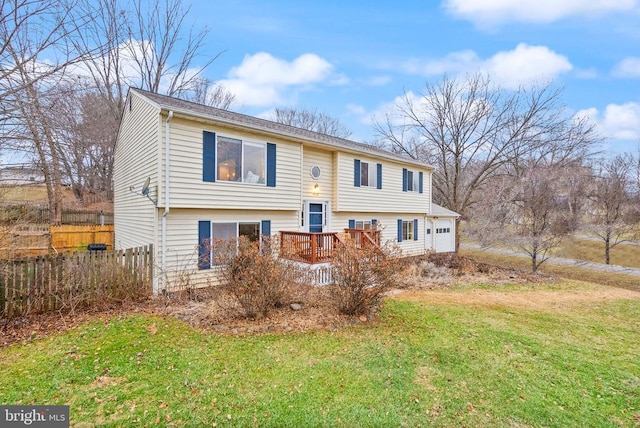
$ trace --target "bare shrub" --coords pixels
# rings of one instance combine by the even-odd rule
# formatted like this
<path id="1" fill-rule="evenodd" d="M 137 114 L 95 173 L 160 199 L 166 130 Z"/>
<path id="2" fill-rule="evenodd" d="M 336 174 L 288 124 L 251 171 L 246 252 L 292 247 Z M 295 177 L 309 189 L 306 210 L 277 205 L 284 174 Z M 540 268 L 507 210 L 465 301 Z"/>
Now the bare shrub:
<path id="1" fill-rule="evenodd" d="M 417 259 L 409 263 L 403 273 L 402 278 L 402 286 L 407 287 L 422 287 L 432 285 L 445 285 L 449 284 L 451 277 L 449 269 L 445 266 L 439 266 L 428 260 L 424 259 Z"/>
<path id="2" fill-rule="evenodd" d="M 398 275 L 402 270 L 404 262 L 400 257 L 400 250 L 387 244 L 383 248 L 371 246 L 358 247 L 353 240 L 347 240 L 336 248 L 332 262 L 334 283 L 331 287 L 331 298 L 340 312 L 347 315 L 367 315 L 377 308 L 384 293 L 399 283 Z"/>
<path id="3" fill-rule="evenodd" d="M 263 239 L 262 242 L 252 241 L 242 235 L 240 238 L 221 241 L 214 244 L 215 263 L 220 266 L 221 281 L 220 288 L 231 295 L 240 306 L 245 317 L 254 319 L 266 316 L 271 308 L 282 306 L 288 303 L 291 295 L 291 288 L 295 283 L 296 270 L 291 268 L 275 254 L 276 245 L 269 239 Z"/>

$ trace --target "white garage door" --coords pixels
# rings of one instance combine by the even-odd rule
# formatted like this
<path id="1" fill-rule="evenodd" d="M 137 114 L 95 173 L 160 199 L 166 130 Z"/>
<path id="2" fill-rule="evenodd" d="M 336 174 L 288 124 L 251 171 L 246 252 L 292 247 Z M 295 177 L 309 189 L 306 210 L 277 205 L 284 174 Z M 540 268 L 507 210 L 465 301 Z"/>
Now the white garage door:
<path id="1" fill-rule="evenodd" d="M 453 219 L 436 219 L 434 223 L 434 227 L 435 237 L 435 252 L 451 252 L 455 251 L 454 238 L 454 228 Z"/>

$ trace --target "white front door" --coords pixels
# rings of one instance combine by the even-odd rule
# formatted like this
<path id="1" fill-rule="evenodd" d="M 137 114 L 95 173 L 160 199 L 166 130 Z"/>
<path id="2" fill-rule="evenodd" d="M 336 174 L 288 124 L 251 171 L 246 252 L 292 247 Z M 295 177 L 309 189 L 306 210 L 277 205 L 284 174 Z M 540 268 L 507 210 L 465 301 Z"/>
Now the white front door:
<path id="1" fill-rule="evenodd" d="M 315 201 L 305 201 L 305 231 L 312 233 L 321 233 L 329 230 L 328 221 L 328 201 Z"/>

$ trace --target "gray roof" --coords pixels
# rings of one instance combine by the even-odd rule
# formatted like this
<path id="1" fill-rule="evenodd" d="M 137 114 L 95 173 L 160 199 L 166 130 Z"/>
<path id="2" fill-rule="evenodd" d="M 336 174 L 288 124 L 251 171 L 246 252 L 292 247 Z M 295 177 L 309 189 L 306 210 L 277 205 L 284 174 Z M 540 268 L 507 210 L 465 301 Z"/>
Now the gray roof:
<path id="1" fill-rule="evenodd" d="M 433 169 L 433 167 L 419 161 L 384 150 L 374 146 L 303 129 L 255 117 L 216 108 L 135 88 L 129 90 L 146 98 L 164 110 L 170 110 L 177 114 L 185 115 L 213 121 L 225 124 L 245 127 L 256 131 L 260 131 L 293 138 L 328 147 L 380 157 L 426 168 Z"/>
<path id="2" fill-rule="evenodd" d="M 451 217 L 458 217 L 461 215 L 457 213 L 432 202 L 432 209 L 430 215 L 429 213 L 430 216 Z"/>

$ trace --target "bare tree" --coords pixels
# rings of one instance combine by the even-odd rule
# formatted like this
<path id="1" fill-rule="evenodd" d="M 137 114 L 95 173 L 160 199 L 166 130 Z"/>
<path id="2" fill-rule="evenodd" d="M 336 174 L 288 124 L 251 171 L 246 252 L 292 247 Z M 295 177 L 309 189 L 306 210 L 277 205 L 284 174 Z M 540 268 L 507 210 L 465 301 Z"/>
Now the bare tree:
<path id="1" fill-rule="evenodd" d="M 425 92 L 417 99 L 410 93 L 405 93 L 403 98 L 387 116 L 385 122 L 374 125 L 380 137 L 395 150 L 436 166 L 433 183 L 435 201 L 467 218 L 470 209 L 477 201 L 478 192 L 495 174 L 514 174 L 521 162 L 535 158 L 550 163 L 570 162 L 576 153 L 585 154 L 596 140 L 592 125 L 585 121 L 576 121 L 565 114 L 559 102 L 560 93 L 549 86 L 524 88 L 511 92 L 493 86 L 488 78 L 478 73 L 461 80 L 446 78 L 436 84 L 427 84 Z M 460 241 L 457 235 L 457 246 Z"/>
<path id="2" fill-rule="evenodd" d="M 225 110 L 229 109 L 235 100 L 235 96 L 224 89 L 224 87 L 206 78 L 199 78 L 194 80 L 191 90 L 183 94 L 183 98 L 189 101 Z"/>
<path id="3" fill-rule="evenodd" d="M 349 138 L 353 133 L 338 119 L 316 110 L 311 110 L 304 108 L 276 108 L 272 114 L 270 119 L 276 122 L 340 138 Z"/>
<path id="4" fill-rule="evenodd" d="M 74 94 L 57 102 L 57 110 L 65 114 L 56 116 L 55 125 L 60 131 L 58 154 L 61 169 L 66 181 L 71 184 L 77 199 L 82 202 L 85 192 L 100 194 L 107 198 L 112 198 L 113 154 L 118 128 L 125 102 L 126 91 L 129 86 L 139 86 L 148 90 L 186 98 L 202 95 L 202 102 L 221 108 L 228 108 L 234 98 L 220 87 L 213 87 L 210 81 L 201 77 L 201 73 L 219 54 L 205 60 L 204 65 L 198 67 L 193 63 L 204 46 L 203 42 L 208 30 L 197 33 L 185 26 L 189 10 L 180 0 L 122 2 L 118 0 L 79 0 L 69 20 L 74 27 L 77 35 L 68 41 L 79 51 L 91 51 L 78 66 L 68 71 L 68 78 L 76 89 Z M 92 16 L 88 23 L 84 16 Z"/>
<path id="5" fill-rule="evenodd" d="M 515 182 L 513 187 L 514 193 L 509 202 L 511 214 L 511 227 L 505 225 L 510 232 L 508 242 L 522 250 L 530 256 L 532 272 L 536 273 L 540 265 L 548 259 L 551 250 L 558 247 L 565 235 L 570 232 L 568 207 L 563 201 L 559 178 L 562 174 L 562 169 L 556 165 L 549 166 L 537 166 L 530 168 Z"/>
<path id="6" fill-rule="evenodd" d="M 634 159 L 631 154 L 623 154 L 611 158 L 599 160 L 594 169 L 593 186 L 589 193 L 586 229 L 594 236 L 603 241 L 604 249 L 605 263 L 610 264 L 610 250 L 621 243 L 635 239 L 638 235 L 637 229 L 639 218 L 640 209 L 635 202 L 633 187 L 634 181 L 633 173 Z"/>
<path id="7" fill-rule="evenodd" d="M 568 201 L 573 198 L 564 178 L 565 168 L 554 165 L 537 165 L 528 167 L 522 165 L 518 176 L 497 175 L 488 180 L 483 190 L 483 198 L 470 208 L 470 218 L 465 225 L 465 234 L 485 247 L 500 245 L 528 255 L 531 261 L 532 272 L 537 272 L 539 266 L 547 260 L 551 250 L 559 246 L 565 236 L 572 231 L 574 213 Z"/>
<path id="8" fill-rule="evenodd" d="M 2 141 L 17 149 L 29 146 L 44 174 L 50 209 L 50 223 L 56 224 L 60 223 L 62 198 L 61 189 L 62 181 L 56 152 L 57 136 L 50 120 L 49 102 L 55 97 L 56 85 L 69 67 L 84 60 L 91 52 L 77 50 L 67 42 L 76 35 L 74 28 L 68 25 L 74 3 L 43 0 L 15 0 L 2 2 L 2 17 L 0 21 L 0 34 L 4 40 L 0 52 L 0 94 L 2 109 Z M 86 21 L 88 17 L 79 15 L 79 19 Z"/>
<path id="9" fill-rule="evenodd" d="M 0 0 L 2 11 L 0 15 L 0 79 L 0 113 L 3 118 L 12 117 L 19 109 L 15 102 L 20 93 L 29 86 L 60 72 L 71 64 L 81 61 L 87 52 L 78 52 L 66 42 L 73 31 L 67 24 L 73 6 L 72 2 L 53 0 Z M 31 69 L 29 80 L 25 81 L 22 77 L 22 70 Z M 78 17 L 86 23 L 87 17 Z"/>
<path id="10" fill-rule="evenodd" d="M 70 185 L 76 199 L 81 202 L 85 202 L 85 196 L 89 193 L 103 201 L 112 200 L 112 187 L 114 144 L 117 134 L 119 124 L 117 118 L 111 114 L 114 107 L 102 94 L 92 90 L 81 91 L 78 87 L 72 88 L 68 87 L 67 96 L 56 99 L 52 104 L 52 108 L 57 114 L 52 115 L 51 122 L 57 131 L 58 138 L 56 146 L 57 154 L 64 182 Z"/>
<path id="11" fill-rule="evenodd" d="M 132 20 L 127 23 L 129 43 L 128 52 L 135 64 L 137 77 L 141 79 L 141 88 L 157 93 L 166 93 L 167 95 L 179 97 L 196 87 L 203 70 L 216 60 L 220 53 L 209 57 L 201 67 L 195 68 L 193 66 L 195 60 L 204 47 L 204 40 L 209 31 L 207 28 L 196 33 L 193 27 L 187 29 L 184 24 L 191 8 L 184 6 L 182 0 L 156 0 L 152 2 L 133 0 L 131 4 L 133 8 Z"/>

